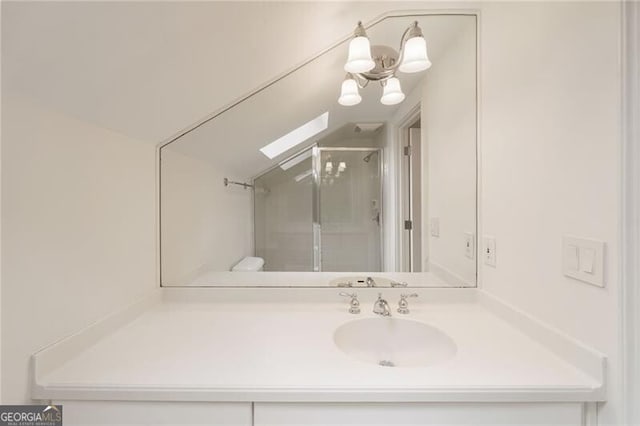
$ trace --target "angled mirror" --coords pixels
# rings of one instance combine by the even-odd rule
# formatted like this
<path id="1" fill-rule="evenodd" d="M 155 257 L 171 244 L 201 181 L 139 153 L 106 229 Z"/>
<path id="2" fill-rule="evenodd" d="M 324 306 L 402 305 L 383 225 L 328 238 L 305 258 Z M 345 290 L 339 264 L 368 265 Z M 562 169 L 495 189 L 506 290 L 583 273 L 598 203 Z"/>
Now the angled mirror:
<path id="1" fill-rule="evenodd" d="M 364 28 L 370 45 L 360 52 L 350 50 L 352 36 L 195 126 L 160 148 L 160 198 L 161 278 L 163 286 L 429 286 L 460 287 L 476 285 L 477 255 L 477 95 L 477 65 L 476 16 L 469 14 L 420 14 L 382 17 Z M 345 63 L 367 62 L 369 52 L 375 69 L 346 73 Z M 426 44 L 429 64 L 425 65 L 426 53 L 415 53 L 412 38 L 419 29 Z"/>

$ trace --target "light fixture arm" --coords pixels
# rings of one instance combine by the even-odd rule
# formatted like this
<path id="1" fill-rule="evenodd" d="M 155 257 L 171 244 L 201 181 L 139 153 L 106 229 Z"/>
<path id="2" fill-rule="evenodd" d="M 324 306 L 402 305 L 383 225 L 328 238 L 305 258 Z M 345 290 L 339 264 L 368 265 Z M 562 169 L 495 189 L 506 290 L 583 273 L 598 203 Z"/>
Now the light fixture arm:
<path id="1" fill-rule="evenodd" d="M 356 83 L 359 89 L 364 89 L 369 83 L 371 81 L 365 78 L 360 74 L 356 73 L 347 73 L 347 78 L 349 78 L 353 79 Z"/>
<path id="2" fill-rule="evenodd" d="M 394 76 L 396 71 L 402 62 L 405 52 L 405 42 L 409 39 L 416 36 L 423 37 L 422 29 L 419 26 L 418 21 L 415 21 L 406 28 L 401 37 L 400 46 L 397 59 L 393 64 L 387 66 L 384 62 L 384 58 L 380 58 L 381 63 L 384 70 L 392 72 L 385 76 L 380 77 L 375 81 L 383 81 Z M 358 76 L 356 80 L 360 88 L 364 88 L 370 79 L 362 75 L 362 73 L 350 73 L 353 77 Z M 360 20 L 354 32 L 354 36 L 366 36 L 366 32 Z M 363 85 L 360 80 L 366 81 Z"/>

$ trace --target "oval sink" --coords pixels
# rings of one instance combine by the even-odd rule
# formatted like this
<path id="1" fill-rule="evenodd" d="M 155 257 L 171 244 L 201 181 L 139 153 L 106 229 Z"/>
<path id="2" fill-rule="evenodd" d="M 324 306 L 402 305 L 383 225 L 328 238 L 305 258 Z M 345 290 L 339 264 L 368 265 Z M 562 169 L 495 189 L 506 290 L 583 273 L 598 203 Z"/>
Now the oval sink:
<path id="1" fill-rule="evenodd" d="M 457 350 L 457 346 L 451 338 L 439 329 L 423 323 L 411 320 L 392 318 L 368 318 L 349 322 L 337 328 L 334 334 L 334 340 L 337 347 L 347 354 L 361 361 L 391 367 L 424 367 L 448 360 L 454 356 Z"/>

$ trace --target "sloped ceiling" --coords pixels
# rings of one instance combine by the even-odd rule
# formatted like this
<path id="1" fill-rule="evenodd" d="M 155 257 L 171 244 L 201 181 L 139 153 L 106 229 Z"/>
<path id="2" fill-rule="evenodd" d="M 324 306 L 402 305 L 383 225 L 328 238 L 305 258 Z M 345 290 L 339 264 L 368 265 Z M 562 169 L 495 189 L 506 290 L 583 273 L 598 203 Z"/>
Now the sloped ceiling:
<path id="1" fill-rule="evenodd" d="M 423 2 L 95 2 L 6 2 L 2 3 L 2 90 L 31 97 L 51 108 L 91 123 L 155 145 L 167 140 L 180 131 L 293 67 L 349 34 L 358 20 L 366 22 L 390 10 L 424 8 Z M 305 88 L 305 93 L 326 97 L 334 103 L 342 73 L 336 72 Z M 312 102 L 297 102 L 291 106 L 293 113 L 300 112 L 290 122 L 277 125 L 269 134 L 274 137 L 314 116 Z M 392 45 L 399 43 L 395 33 Z"/>
<path id="2" fill-rule="evenodd" d="M 401 105 L 390 106 L 382 105 L 379 101 L 382 91 L 380 84 L 373 82 L 360 91 L 363 99 L 360 104 L 350 107 L 341 106 L 336 102 L 345 73 L 343 67 L 347 55 L 348 41 L 344 41 L 307 64 L 201 125 L 163 148 L 206 161 L 235 178 L 248 179 L 341 128 L 347 123 L 387 122 L 396 112 Z M 371 43 L 391 46 L 398 49 L 401 34 L 416 19 L 423 29 L 434 68 L 438 68 L 438 59 L 445 51 L 453 39 L 475 24 L 474 17 L 449 15 L 445 16 L 416 16 L 388 17 L 367 30 Z M 325 131 L 271 160 L 262 154 L 259 149 L 325 112 L 329 112 L 329 126 Z M 419 89 L 420 82 L 429 75 L 428 71 L 414 74 L 397 73 L 406 94 Z"/>

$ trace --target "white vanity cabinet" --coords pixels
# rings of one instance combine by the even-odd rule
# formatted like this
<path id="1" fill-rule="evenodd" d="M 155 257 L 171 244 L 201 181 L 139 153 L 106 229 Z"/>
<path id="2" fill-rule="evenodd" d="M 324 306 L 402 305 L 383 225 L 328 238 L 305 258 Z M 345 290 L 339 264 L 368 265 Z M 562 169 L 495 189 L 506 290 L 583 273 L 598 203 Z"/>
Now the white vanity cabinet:
<path id="1" fill-rule="evenodd" d="M 569 425 L 574 426 L 589 425 L 585 407 L 580 403 L 292 403 L 254 403 L 254 426 L 327 426 L 331 425 L 350 426 L 388 425 L 401 426 L 440 426 L 467 425 L 516 426 L 523 425 L 552 426 Z"/>
<path id="2" fill-rule="evenodd" d="M 248 402 L 221 403 L 213 402 L 170 402 L 148 401 L 65 401 L 54 401 L 54 404 L 63 404 L 63 420 L 65 426 L 91 426 L 95 425 L 106 426 L 205 426 L 252 426 L 252 404 Z"/>
<path id="3" fill-rule="evenodd" d="M 154 425 L 177 426 L 357 426 L 383 425 L 406 426 L 458 426 L 463 425 L 518 426 L 522 425 L 551 426 L 591 426 L 589 411 L 585 404 L 575 402 L 557 403 L 351 403 L 302 403 L 240 402 L 236 403 L 194 402 L 110 401 L 53 401 L 63 405 L 64 422 L 65 426 L 90 426 L 94 425 L 113 426 L 150 426 Z"/>

